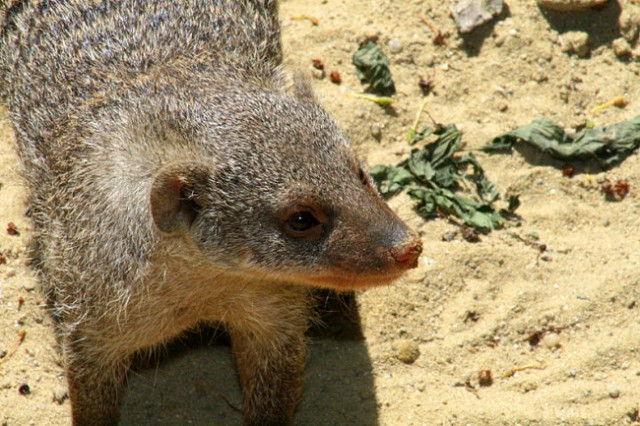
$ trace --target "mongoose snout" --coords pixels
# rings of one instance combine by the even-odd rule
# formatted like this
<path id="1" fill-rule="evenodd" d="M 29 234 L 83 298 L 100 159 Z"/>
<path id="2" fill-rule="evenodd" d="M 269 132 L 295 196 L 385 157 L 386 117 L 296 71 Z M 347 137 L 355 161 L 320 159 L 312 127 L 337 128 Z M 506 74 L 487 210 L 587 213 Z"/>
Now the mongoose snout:
<path id="1" fill-rule="evenodd" d="M 396 262 L 397 266 L 401 269 L 411 269 L 417 267 L 419 256 L 422 251 L 422 242 L 417 237 L 413 237 L 409 242 L 401 244 L 391 249 L 391 253 Z"/>

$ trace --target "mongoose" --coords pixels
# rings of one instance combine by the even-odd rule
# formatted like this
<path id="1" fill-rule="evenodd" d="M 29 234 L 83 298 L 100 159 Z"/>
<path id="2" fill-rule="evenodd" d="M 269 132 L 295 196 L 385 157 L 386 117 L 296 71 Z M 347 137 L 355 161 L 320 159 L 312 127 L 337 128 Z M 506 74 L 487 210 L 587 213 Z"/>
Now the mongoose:
<path id="1" fill-rule="evenodd" d="M 243 395 L 243 418 L 246 425 L 292 425 L 305 361 L 304 333 L 310 320 L 311 288 L 352 290 L 390 283 L 415 266 L 422 247 L 419 239 L 383 202 L 332 118 L 320 107 L 304 77 L 289 79 L 283 69 L 276 0 L 145 1 L 139 0 L 4 1 L 1 12 L 0 85 L 16 135 L 16 144 L 30 192 L 33 225 L 32 260 L 52 315 L 64 355 L 74 425 L 117 424 L 119 399 L 133 354 L 159 346 L 200 323 L 222 323 L 228 330 Z"/>

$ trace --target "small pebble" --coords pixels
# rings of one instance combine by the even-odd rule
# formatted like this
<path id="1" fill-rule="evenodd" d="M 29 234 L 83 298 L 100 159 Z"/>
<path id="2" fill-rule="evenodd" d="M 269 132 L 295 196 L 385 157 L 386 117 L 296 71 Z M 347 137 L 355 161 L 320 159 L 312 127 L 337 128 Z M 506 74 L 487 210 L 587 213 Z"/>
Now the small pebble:
<path id="1" fill-rule="evenodd" d="M 324 69 L 319 69 L 312 66 L 311 68 L 310 66 L 310 73 L 312 74 L 313 78 L 320 80 L 324 78 L 325 77 L 325 73 Z"/>
<path id="2" fill-rule="evenodd" d="M 576 31 L 570 31 L 561 35 L 561 48 L 563 52 L 568 53 L 575 53 L 579 57 L 583 58 L 587 56 L 590 50 L 589 45 L 589 36 L 586 32 Z"/>
<path id="3" fill-rule="evenodd" d="M 333 70 L 335 71 L 331 71 L 329 75 L 329 78 L 331 82 L 338 85 L 341 84 L 341 77 L 339 73 L 340 72 Z"/>
<path id="4" fill-rule="evenodd" d="M 558 347 L 561 345 L 561 341 L 560 336 L 556 333 L 551 332 L 546 334 L 543 339 L 543 342 L 548 348 L 553 349 Z"/>
<path id="5" fill-rule="evenodd" d="M 425 65 L 428 67 L 432 67 L 434 66 L 436 62 L 436 58 L 433 56 L 427 56 L 424 61 Z"/>
<path id="6" fill-rule="evenodd" d="M 16 274 L 16 270 L 13 268 L 10 267 L 5 270 L 5 276 L 8 278 L 14 277 Z"/>
<path id="7" fill-rule="evenodd" d="M 455 231 L 447 231 L 443 234 L 442 239 L 442 240 L 446 242 L 450 242 L 454 240 L 456 238 L 457 232 Z"/>
<path id="8" fill-rule="evenodd" d="M 0 350 L 0 359 L 4 358 L 7 354 L 7 351 L 5 350 Z"/>
<path id="9" fill-rule="evenodd" d="M 502 12 L 504 5 L 503 0 L 460 0 L 452 3 L 450 10 L 458 28 L 461 33 L 468 33 L 480 26 L 489 21 Z"/>
<path id="10" fill-rule="evenodd" d="M 396 345 L 396 355 L 399 360 L 407 364 L 410 364 L 416 361 L 420 355 L 420 351 L 417 344 L 411 340 L 405 339 L 403 340 L 399 340 Z"/>
<path id="11" fill-rule="evenodd" d="M 628 41 L 624 38 L 618 38 L 612 41 L 612 46 L 613 50 L 617 57 L 623 57 L 631 55 L 632 51 L 631 47 Z"/>
<path id="12" fill-rule="evenodd" d="M 390 53 L 395 54 L 401 53 L 403 49 L 403 44 L 395 40 L 389 40 L 387 44 Z"/>
<path id="13" fill-rule="evenodd" d="M 28 384 L 22 384 L 18 389 L 18 390 L 20 394 L 25 396 L 30 394 L 31 392 L 30 388 Z"/>
<path id="14" fill-rule="evenodd" d="M 620 390 L 616 388 L 613 388 L 609 390 L 609 393 L 608 393 L 611 398 L 618 398 L 620 395 Z"/>
<path id="15" fill-rule="evenodd" d="M 68 392 L 66 387 L 61 385 L 59 385 L 54 388 L 53 393 L 53 401 L 59 404 L 63 404 L 64 402 L 68 397 Z"/>
<path id="16" fill-rule="evenodd" d="M 621 12 L 618 23 L 621 35 L 630 43 L 634 43 L 639 33 L 640 27 L 640 12 L 634 9 L 629 7 L 624 7 Z"/>
<path id="17" fill-rule="evenodd" d="M 376 123 L 373 123 L 370 128 L 371 134 L 374 138 L 379 140 L 380 139 L 382 134 L 382 130 L 380 124 Z"/>
<path id="18" fill-rule="evenodd" d="M 574 376 L 575 378 L 577 374 L 576 370 L 572 369 L 568 372 L 569 376 L 573 378 Z"/>
<path id="19" fill-rule="evenodd" d="M 17 227 L 13 222 L 9 222 L 6 229 L 7 233 L 12 236 L 19 236 L 20 234 L 20 232 Z"/>

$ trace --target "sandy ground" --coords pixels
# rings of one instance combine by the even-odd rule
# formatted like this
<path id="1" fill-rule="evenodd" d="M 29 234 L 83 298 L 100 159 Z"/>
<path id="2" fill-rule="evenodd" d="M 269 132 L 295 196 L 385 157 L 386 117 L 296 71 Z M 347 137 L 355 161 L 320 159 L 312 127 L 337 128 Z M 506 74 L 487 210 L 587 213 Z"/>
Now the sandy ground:
<path id="1" fill-rule="evenodd" d="M 529 151 L 503 155 L 476 154 L 500 192 L 521 194 L 523 226 L 493 232 L 474 245 L 459 238 L 446 242 L 442 235 L 457 228 L 443 219 L 425 221 L 413 212 L 411 200 L 400 194 L 389 203 L 421 234 L 425 248 L 419 267 L 398 284 L 357 295 L 361 333 L 338 333 L 339 337 L 311 337 L 304 397 L 297 412 L 299 425 L 618 425 L 637 423 L 640 406 L 640 157 L 637 153 L 605 173 L 593 165 L 578 165 L 574 178 L 563 177 L 560 164 Z M 496 135 L 545 116 L 571 127 L 584 121 L 592 108 L 622 94 L 630 101 L 626 108 L 610 108 L 592 117 L 598 126 L 628 119 L 640 113 L 639 65 L 637 57 L 617 58 L 611 44 L 619 36 L 619 14 L 640 8 L 629 0 L 610 2 L 602 9 L 573 14 L 544 13 L 531 1 L 511 1 L 502 17 L 464 37 L 458 36 L 446 2 L 390 0 L 283 1 L 281 8 L 287 63 L 293 68 L 309 69 L 312 57 L 322 59 L 327 71 L 338 70 L 343 84 L 335 85 L 326 78 L 315 80 L 316 91 L 370 165 L 398 162 L 409 150 L 403 138 L 423 97 L 417 81 L 432 79 L 434 86 L 427 108 L 435 120 L 463 128 L 467 150 L 477 149 Z M 24 342 L 0 364 L 0 425 L 69 425 L 69 402 L 54 403 L 53 394 L 64 394 L 65 383 L 51 328 L 32 274 L 26 266 L 25 250 L 30 234 L 23 189 L 16 177 L 11 131 L 5 119 L 0 128 L 0 248 L 7 263 L 0 265 L 0 350 L 11 351 L 22 328 L 26 333 Z M 131 375 L 123 406 L 123 425 L 240 424 L 239 395 L 228 346 L 216 344 L 207 332 Z M 363 90 L 350 59 L 362 39 L 376 34 L 389 55 L 398 93 L 392 111 L 346 94 Z M 589 33 L 590 54 L 584 59 L 562 51 L 563 34 L 572 29 Z M 629 180 L 632 192 L 621 202 L 607 201 L 596 183 L 605 177 Z M 446 35 L 446 45 L 433 45 L 431 31 L 415 14 L 419 13 Z M 481 370 L 491 370 L 493 382 L 479 385 Z M 320 25 L 289 18 L 301 15 L 316 17 Z M 389 53 L 388 40 L 401 43 L 401 52 Z M 416 351 L 420 354 L 412 364 L 398 358 Z M 544 253 L 526 242 L 535 239 L 548 248 Z M 5 231 L 10 221 L 17 225 L 19 237 Z M 19 390 L 26 383 L 31 393 L 23 396 Z"/>

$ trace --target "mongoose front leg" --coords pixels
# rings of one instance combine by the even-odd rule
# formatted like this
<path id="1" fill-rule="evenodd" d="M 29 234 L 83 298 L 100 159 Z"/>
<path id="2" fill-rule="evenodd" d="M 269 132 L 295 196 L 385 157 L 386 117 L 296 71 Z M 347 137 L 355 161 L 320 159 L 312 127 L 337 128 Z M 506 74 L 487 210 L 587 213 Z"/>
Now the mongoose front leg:
<path id="1" fill-rule="evenodd" d="M 78 341 L 68 337 L 65 348 L 66 367 L 72 415 L 72 425 L 77 426 L 98 426 L 117 425 L 119 418 L 119 408 L 120 396 L 130 364 L 130 358 L 126 356 L 109 356 L 107 351 L 102 352 L 96 351 L 96 346 L 88 345 L 86 341 Z"/>
<path id="2" fill-rule="evenodd" d="M 274 330 L 271 336 L 263 333 L 259 335 L 239 329 L 231 329 L 232 346 L 236 367 L 243 393 L 243 410 L 244 424 L 248 426 L 294 425 L 294 412 L 300 396 L 302 387 L 302 377 L 306 356 L 306 347 L 304 339 L 304 326 L 295 330 Z"/>

